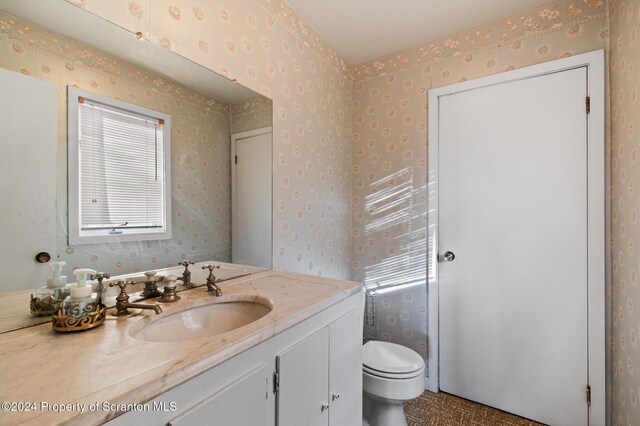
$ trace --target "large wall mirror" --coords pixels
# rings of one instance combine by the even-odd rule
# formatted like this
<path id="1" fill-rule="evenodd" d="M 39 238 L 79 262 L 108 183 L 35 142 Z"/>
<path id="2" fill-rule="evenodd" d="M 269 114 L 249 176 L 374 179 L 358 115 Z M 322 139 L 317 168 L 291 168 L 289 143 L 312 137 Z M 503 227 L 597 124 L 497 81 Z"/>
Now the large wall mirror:
<path id="1" fill-rule="evenodd" d="M 272 259 L 272 150 L 271 146 L 272 106 L 271 100 L 175 53 L 62 0 L 0 0 L 0 86 L 2 90 L 0 129 L 3 153 L 0 163 L 0 188 L 3 204 L 0 214 L 0 234 L 3 277 L 0 287 L 0 303 L 10 295 L 25 293 L 43 285 L 50 273 L 50 263 L 57 260 L 66 262 L 62 272 L 73 282 L 73 268 L 87 268 L 119 275 L 176 266 L 181 260 L 225 262 L 248 266 L 237 268 L 238 275 L 261 268 L 270 268 Z M 169 239 L 120 241 L 115 226 L 111 241 L 93 244 L 71 244 L 69 238 L 69 184 L 67 95 L 68 86 L 171 116 L 170 180 L 171 235 Z M 0 319 L 16 326 L 0 328 L 0 332 L 38 322 L 31 318 L 8 318 L 4 308 Z M 243 173 L 251 173 L 254 180 L 256 171 L 261 173 L 258 188 Z M 37 253 L 48 253 L 51 258 L 49 263 L 38 263 Z M 235 158 L 248 153 L 246 161 Z"/>

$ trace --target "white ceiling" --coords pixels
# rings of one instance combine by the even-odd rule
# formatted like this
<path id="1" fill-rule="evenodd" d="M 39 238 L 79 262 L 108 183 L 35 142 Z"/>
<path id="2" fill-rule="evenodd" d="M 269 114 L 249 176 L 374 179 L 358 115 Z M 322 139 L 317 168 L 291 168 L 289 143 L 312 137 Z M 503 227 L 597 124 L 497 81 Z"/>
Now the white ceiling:
<path id="1" fill-rule="evenodd" d="M 530 8 L 552 3 L 553 0 L 359 0 L 287 0 L 290 5 L 318 32 L 320 36 L 342 55 L 348 63 L 354 65 L 430 41 L 524 11 Z"/>

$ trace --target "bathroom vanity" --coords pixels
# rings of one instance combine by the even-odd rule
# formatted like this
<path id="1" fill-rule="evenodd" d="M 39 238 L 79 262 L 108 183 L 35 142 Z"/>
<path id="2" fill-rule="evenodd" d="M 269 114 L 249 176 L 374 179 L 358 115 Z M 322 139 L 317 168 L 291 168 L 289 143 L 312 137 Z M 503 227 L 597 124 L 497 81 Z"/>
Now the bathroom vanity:
<path id="1" fill-rule="evenodd" d="M 181 292 L 179 301 L 162 305 L 163 313 L 157 315 L 149 309 L 118 318 L 109 315 L 104 325 L 94 330 L 68 334 L 56 334 L 48 323 L 0 335 L 0 352 L 3 362 L 0 368 L 0 400 L 14 403 L 15 409 L 0 411 L 0 424 L 93 424 L 128 425 L 132 424 L 183 425 L 298 425 L 303 424 L 360 425 L 362 413 L 361 353 L 363 296 L 361 284 L 275 271 L 266 271 L 220 283 L 224 295 L 215 297 L 200 287 Z M 206 335 L 189 335 L 194 328 Z M 190 322 L 188 329 L 179 329 Z"/>

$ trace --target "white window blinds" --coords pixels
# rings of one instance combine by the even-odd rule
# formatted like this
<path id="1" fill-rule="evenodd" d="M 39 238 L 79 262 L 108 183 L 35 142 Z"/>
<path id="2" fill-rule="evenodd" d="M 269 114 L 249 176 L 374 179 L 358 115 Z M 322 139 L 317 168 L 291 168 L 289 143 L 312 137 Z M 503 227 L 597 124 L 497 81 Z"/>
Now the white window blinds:
<path id="1" fill-rule="evenodd" d="M 170 162 L 171 117 L 163 113 L 68 86 L 68 197 L 69 245 L 159 240 L 171 238 L 171 179 Z"/>
<path id="2" fill-rule="evenodd" d="M 165 206 L 165 167 L 163 131 L 164 120 L 117 108 L 79 97 L 79 176 L 80 230 L 106 230 L 107 234 L 116 235 L 127 229 L 143 229 L 164 228 L 166 215 Z"/>

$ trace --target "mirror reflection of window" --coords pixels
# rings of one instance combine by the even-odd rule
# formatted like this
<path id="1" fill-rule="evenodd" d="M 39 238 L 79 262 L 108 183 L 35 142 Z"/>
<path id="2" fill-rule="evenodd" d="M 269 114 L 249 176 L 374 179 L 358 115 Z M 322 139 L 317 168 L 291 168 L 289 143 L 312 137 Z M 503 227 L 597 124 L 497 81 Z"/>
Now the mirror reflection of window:
<path id="1" fill-rule="evenodd" d="M 170 135 L 170 117 L 162 113 L 94 94 L 69 86 L 68 91 L 69 133 L 69 240 L 71 244 L 85 244 L 118 241 L 141 241 L 171 238 L 169 191 L 170 162 L 165 160 L 169 157 Z"/>
<path id="2" fill-rule="evenodd" d="M 68 2 L 57 2 L 53 8 L 56 19 L 51 19 L 52 12 L 44 12 L 40 0 L 0 1 L 0 21 L 11 23 L 2 29 L 7 37 L 1 40 L 0 71 L 8 70 L 26 79 L 52 83 L 52 110 L 45 108 L 41 95 L 28 96 L 24 90 L 2 91 L 8 102 L 5 131 L 20 120 L 30 118 L 35 125 L 21 125 L 19 138 L 5 138 L 11 140 L 31 141 L 10 144 L 3 152 L 4 164 L 15 164 L 15 168 L 8 168 L 7 193 L 16 207 L 3 209 L 2 230 L 20 229 L 19 238 L 12 238 L 9 231 L 0 234 L 0 238 L 12 242 L 5 257 L 14 266 L 0 288 L 0 309 L 8 321 L 0 321 L 0 333 L 48 321 L 47 317 L 36 317 L 29 314 L 28 295 L 51 275 L 48 264 L 34 264 L 35 254 L 46 250 L 54 259 L 67 262 L 62 274 L 71 275 L 74 267 L 88 267 L 118 275 L 175 266 L 179 260 L 231 262 L 232 245 L 244 243 L 232 241 L 230 134 L 272 126 L 272 104 L 271 100 L 157 44 L 138 40 L 130 32 Z M 123 234 L 110 235 L 115 240 L 99 244 L 70 242 L 68 222 L 69 191 L 67 151 L 67 85 L 164 112 L 171 116 L 171 151 L 166 147 L 166 161 L 172 168 L 165 186 L 171 189 L 167 226 L 172 232 L 171 239 L 148 241 Z M 272 208 L 265 215 L 265 257 L 272 258 Z M 235 265 L 225 270 L 224 280 L 258 271 L 256 265 Z M 28 113 L 16 109 L 17 97 L 22 101 L 37 99 L 36 108 L 30 103 Z M 49 122 L 51 134 L 33 137 L 30 131 L 42 127 Z M 30 156 L 29 167 L 24 167 L 25 152 L 39 154 Z M 272 165 L 272 157 L 260 157 L 261 162 Z M 271 183 L 265 198 L 272 199 Z M 39 156 L 43 161 L 32 165 Z"/>

